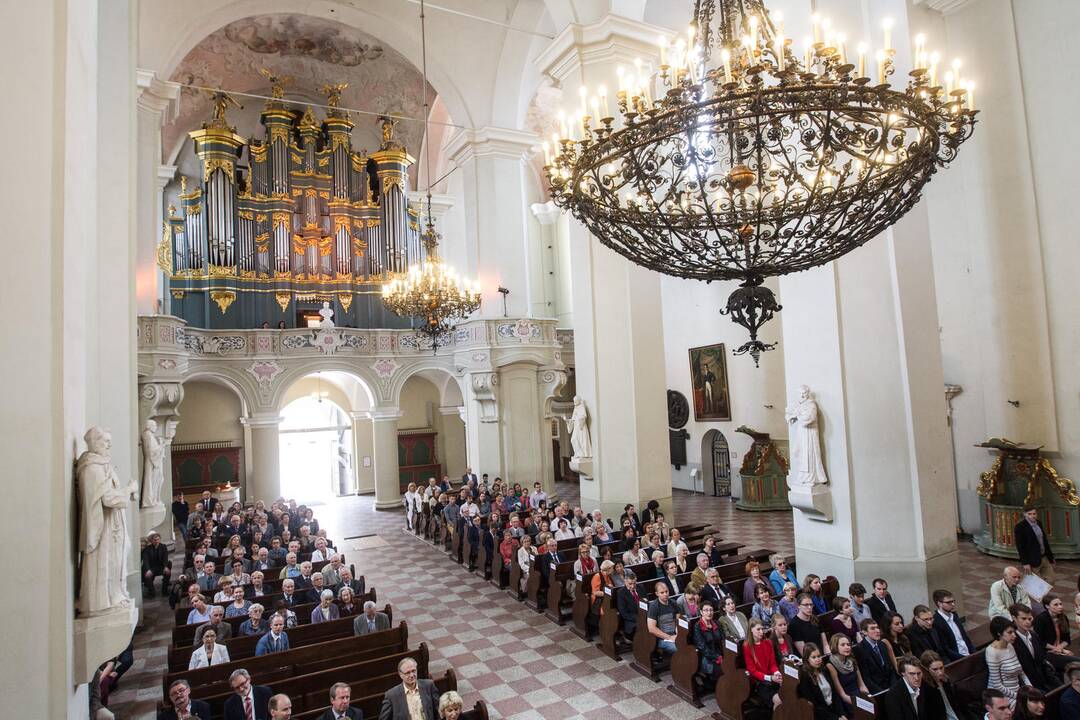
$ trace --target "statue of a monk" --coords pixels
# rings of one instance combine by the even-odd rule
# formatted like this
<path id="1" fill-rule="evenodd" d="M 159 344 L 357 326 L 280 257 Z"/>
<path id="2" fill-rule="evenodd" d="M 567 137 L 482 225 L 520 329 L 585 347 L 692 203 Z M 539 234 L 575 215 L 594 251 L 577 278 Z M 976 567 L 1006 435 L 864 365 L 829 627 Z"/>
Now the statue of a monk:
<path id="1" fill-rule="evenodd" d="M 802 486 L 824 485 L 829 482 L 823 465 L 821 443 L 819 429 L 819 413 L 818 406 L 808 386 L 803 385 L 799 387 L 797 400 L 786 408 L 785 417 L 793 427 L 790 435 L 791 461 L 788 484 Z"/>
<path id="2" fill-rule="evenodd" d="M 140 506 L 144 508 L 158 507 L 163 505 L 160 495 L 161 489 L 164 479 L 163 463 L 165 451 L 165 443 L 158 435 L 156 421 L 148 418 L 141 436 L 143 455 L 143 486 Z"/>
<path id="3" fill-rule="evenodd" d="M 78 458 L 77 467 L 81 519 L 79 547 L 83 555 L 79 607 L 84 617 L 102 614 L 111 610 L 130 606 L 131 599 L 125 588 L 125 583 L 128 534 L 126 527 L 125 511 L 138 489 L 134 481 L 123 485 L 111 461 L 111 436 L 109 432 L 97 427 L 91 427 L 84 436 L 88 449 Z"/>
<path id="4" fill-rule="evenodd" d="M 588 426 L 588 415 L 586 407 L 583 401 L 579 396 L 574 396 L 574 409 L 571 417 L 567 422 L 571 438 L 571 442 L 574 458 L 592 458 L 591 436 Z"/>

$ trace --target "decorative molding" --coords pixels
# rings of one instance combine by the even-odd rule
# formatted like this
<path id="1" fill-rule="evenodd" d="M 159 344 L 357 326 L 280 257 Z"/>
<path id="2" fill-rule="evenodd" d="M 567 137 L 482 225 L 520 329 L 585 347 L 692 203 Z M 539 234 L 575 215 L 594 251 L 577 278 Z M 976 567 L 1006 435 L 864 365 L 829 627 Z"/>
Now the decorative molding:
<path id="1" fill-rule="evenodd" d="M 543 74 L 550 77 L 560 84 L 578 74 L 581 67 L 600 64 L 620 64 L 632 65 L 637 58 L 659 65 L 658 48 L 656 39 L 659 34 L 670 35 L 671 31 L 616 15 L 608 15 L 598 22 L 590 25 L 570 24 L 543 50 L 535 61 Z"/>
<path id="2" fill-rule="evenodd" d="M 538 135 L 525 131 L 487 126 L 476 130 L 468 129 L 461 130 L 451 137 L 446 147 L 446 153 L 453 163 L 460 165 L 476 158 L 491 157 L 524 161 L 531 155 L 542 140 Z"/>
<path id="3" fill-rule="evenodd" d="M 257 413 L 247 416 L 241 417 L 239 422 L 246 427 L 254 429 L 259 428 L 270 428 L 279 426 L 283 419 L 276 411 L 268 413 Z"/>
<path id="4" fill-rule="evenodd" d="M 532 213 L 543 226 L 549 226 L 554 224 L 564 212 L 550 200 L 544 203 L 534 203 L 529 207 Z"/>
<path id="5" fill-rule="evenodd" d="M 473 372 L 468 375 L 472 398 L 479 405 L 479 421 L 485 423 L 498 422 L 498 410 L 497 389 L 499 384 L 499 377 L 497 372 Z"/>
<path id="6" fill-rule="evenodd" d="M 433 217 L 437 220 L 443 217 L 455 204 L 457 200 L 456 196 L 445 194 L 432 194 L 431 199 L 431 209 Z M 426 212 L 427 208 L 427 197 L 425 192 L 420 190 L 414 190 L 409 193 L 409 200 L 410 206 L 415 208 L 422 213 Z"/>
<path id="7" fill-rule="evenodd" d="M 161 114 L 160 123 L 162 127 L 176 120 L 179 114 L 180 106 L 181 86 L 177 83 L 158 79 L 156 73 L 150 70 L 136 69 L 137 104 L 140 109 Z"/>
<path id="8" fill-rule="evenodd" d="M 928 8 L 939 12 L 943 15 L 948 15 L 958 11 L 966 6 L 974 4 L 977 0 L 914 0 L 914 5 L 924 5 Z"/>

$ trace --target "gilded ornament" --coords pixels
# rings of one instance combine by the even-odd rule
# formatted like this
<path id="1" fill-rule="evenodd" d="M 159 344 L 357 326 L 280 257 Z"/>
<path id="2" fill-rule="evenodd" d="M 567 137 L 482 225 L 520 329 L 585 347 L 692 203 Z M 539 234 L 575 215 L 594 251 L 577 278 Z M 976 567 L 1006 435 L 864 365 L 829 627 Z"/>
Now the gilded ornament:
<path id="1" fill-rule="evenodd" d="M 181 290 L 171 290 L 171 294 L 174 299 L 180 300 L 184 298 L 185 291 Z"/>
<path id="2" fill-rule="evenodd" d="M 305 162 L 303 156 L 295 154 L 290 154 L 291 159 L 294 164 L 301 165 Z"/>
<path id="3" fill-rule="evenodd" d="M 288 128 L 284 126 L 276 124 L 270 125 L 270 142 L 280 141 L 288 145 L 290 141 Z"/>
<path id="4" fill-rule="evenodd" d="M 338 297 L 340 303 L 343 309 L 346 313 L 349 312 L 353 298 L 351 293 L 340 293 Z"/>
<path id="5" fill-rule="evenodd" d="M 241 270 L 240 275 L 241 278 L 249 279 L 253 279 L 257 276 L 254 270 Z"/>
<path id="6" fill-rule="evenodd" d="M 266 222 L 269 216 L 265 213 L 256 213 L 255 218 L 256 222 Z"/>
<path id="7" fill-rule="evenodd" d="M 324 236 L 317 240 L 318 251 L 320 256 L 326 257 L 332 254 L 333 248 L 333 236 Z"/>
<path id="8" fill-rule="evenodd" d="M 236 299 L 236 293 L 232 291 L 210 291 L 210 298 L 216 303 L 223 314 L 225 314 L 227 310 Z"/>
<path id="9" fill-rule="evenodd" d="M 320 158 L 317 162 L 318 167 L 323 168 L 328 167 L 329 163 L 329 156 L 324 158 Z"/>
<path id="10" fill-rule="evenodd" d="M 222 266 L 211 264 L 208 267 L 208 273 L 209 277 L 235 277 L 235 268 L 228 266 Z"/>
<path id="11" fill-rule="evenodd" d="M 156 261 L 159 268 L 167 274 L 173 273 L 172 254 L 172 244 L 171 240 L 172 236 L 170 225 L 167 221 L 164 225 L 162 237 L 158 244 L 156 254 Z"/>
<path id="12" fill-rule="evenodd" d="M 277 292 L 275 295 L 275 299 L 283 314 L 285 312 L 291 299 L 291 294 L 287 292 Z"/>
<path id="13" fill-rule="evenodd" d="M 272 215 L 272 223 L 275 229 L 282 228 L 288 228 L 290 220 L 291 213 L 287 212 L 274 212 Z"/>
<path id="14" fill-rule="evenodd" d="M 225 173 L 230 183 L 234 182 L 234 163 L 231 159 L 223 158 L 207 158 L 204 162 L 204 182 L 208 181 L 213 172 L 220 169 Z"/>
<path id="15" fill-rule="evenodd" d="M 254 221 L 254 212 L 250 210 L 240 210 L 237 215 L 242 219 Z"/>
<path id="16" fill-rule="evenodd" d="M 982 497 L 991 500 L 997 490 L 1002 468 L 1002 457 L 999 455 L 994 461 L 990 469 L 980 474 L 980 481 L 977 487 L 977 494 Z"/>

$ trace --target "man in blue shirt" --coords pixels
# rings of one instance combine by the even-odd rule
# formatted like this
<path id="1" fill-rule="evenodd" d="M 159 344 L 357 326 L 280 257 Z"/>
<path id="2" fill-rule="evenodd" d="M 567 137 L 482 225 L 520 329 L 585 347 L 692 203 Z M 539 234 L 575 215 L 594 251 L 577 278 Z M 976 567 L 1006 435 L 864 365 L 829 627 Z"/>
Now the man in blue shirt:
<path id="1" fill-rule="evenodd" d="M 284 631 L 285 619 L 280 615 L 276 615 L 271 619 L 270 632 L 260 638 L 256 646 L 255 656 L 260 656 L 268 654 L 287 651 L 290 649 L 288 637 Z"/>

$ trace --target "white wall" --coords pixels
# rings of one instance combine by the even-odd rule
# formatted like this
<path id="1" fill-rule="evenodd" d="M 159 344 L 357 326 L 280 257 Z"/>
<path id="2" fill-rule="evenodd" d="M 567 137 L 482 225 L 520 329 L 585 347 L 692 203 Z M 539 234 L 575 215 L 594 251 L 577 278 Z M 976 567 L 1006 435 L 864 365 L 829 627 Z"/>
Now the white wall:
<path id="1" fill-rule="evenodd" d="M 741 491 L 737 470 L 751 443 L 749 436 L 734 431 L 742 424 L 771 434 L 777 440 L 787 440 L 787 428 L 784 419 L 784 369 L 782 347 L 762 355 L 760 367 L 756 368 L 749 355 L 733 356 L 732 352 L 749 339 L 746 331 L 718 312 L 726 305 L 727 297 L 737 286 L 736 282 L 708 283 L 665 276 L 662 281 L 665 363 L 668 389 L 676 390 L 685 395 L 691 407 L 690 419 L 685 428 L 690 434 L 687 444 L 687 465 L 678 470 L 670 465 L 673 488 L 691 489 L 690 469 L 701 468 L 703 436 L 711 429 L 718 429 L 727 439 L 731 449 L 732 479 L 732 494 L 737 497 Z M 732 421 L 695 421 L 688 349 L 716 343 L 725 343 Z M 778 341 L 782 332 L 783 312 L 761 330 L 761 338 L 766 342 Z M 705 478 L 704 473 L 696 488 L 711 494 L 711 477 Z M 766 284 L 776 292 L 776 280 L 771 280 Z"/>
<path id="2" fill-rule="evenodd" d="M 233 391 L 214 382 L 202 381 L 190 381 L 184 384 L 184 397 L 179 407 L 179 421 L 174 439 L 175 444 L 199 442 L 211 442 L 228 441 L 239 447 L 243 447 L 243 428 L 240 422 L 242 411 L 240 399 Z"/>

